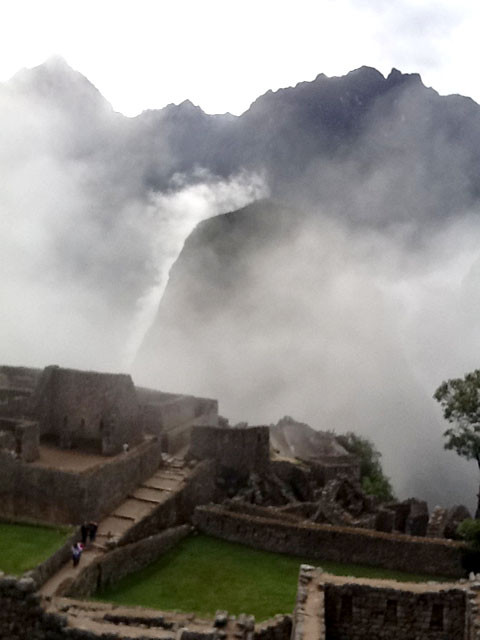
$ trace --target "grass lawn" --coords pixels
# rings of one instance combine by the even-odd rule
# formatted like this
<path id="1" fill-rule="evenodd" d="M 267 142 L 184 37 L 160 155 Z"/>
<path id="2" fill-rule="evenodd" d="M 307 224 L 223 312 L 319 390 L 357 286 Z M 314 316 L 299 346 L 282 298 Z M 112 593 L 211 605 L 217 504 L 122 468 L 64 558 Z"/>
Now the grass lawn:
<path id="1" fill-rule="evenodd" d="M 278 613 L 291 613 L 295 602 L 299 564 L 306 563 L 322 567 L 325 571 L 339 575 L 386 578 L 408 581 L 423 581 L 435 578 L 356 565 L 346 565 L 255 550 L 245 546 L 202 535 L 187 537 L 156 562 L 145 569 L 126 577 L 114 586 L 96 595 L 96 599 L 127 605 L 140 605 L 165 610 L 176 610 L 194 613 L 205 616 L 212 616 L 217 609 L 224 609 L 235 616 L 241 613 L 254 614 L 257 620 L 264 620 Z"/>
<path id="2" fill-rule="evenodd" d="M 8 574 L 20 575 L 26 571 L 33 568 L 45 560 L 63 544 L 71 533 L 68 527 L 59 528 L 0 522 L 0 570 Z"/>

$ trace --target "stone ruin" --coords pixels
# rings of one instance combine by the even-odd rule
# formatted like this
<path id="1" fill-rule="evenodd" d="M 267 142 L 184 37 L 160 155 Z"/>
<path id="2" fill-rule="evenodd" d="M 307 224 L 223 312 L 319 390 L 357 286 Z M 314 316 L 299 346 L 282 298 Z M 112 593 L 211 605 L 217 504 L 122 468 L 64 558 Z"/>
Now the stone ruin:
<path id="1" fill-rule="evenodd" d="M 134 447 L 143 440 L 143 426 L 140 419 L 140 410 L 133 382 L 129 375 L 79 371 L 52 366 L 44 370 L 32 395 L 30 407 L 31 415 L 38 420 L 40 437 L 57 445 L 63 449 L 77 448 L 109 456 L 122 452 L 123 446 Z"/>
<path id="2" fill-rule="evenodd" d="M 139 463 L 132 460 L 128 471 L 123 457 L 138 450 L 137 459 L 146 461 L 140 468 L 145 478 L 159 462 L 162 452 L 186 454 L 188 459 L 214 459 L 215 479 L 219 500 L 232 500 L 239 504 L 273 507 L 281 514 L 312 522 L 366 528 L 384 532 L 399 532 L 417 536 L 454 537 L 457 525 L 470 514 L 464 506 L 457 506 L 448 510 L 437 506 L 430 515 L 426 503 L 413 498 L 395 503 L 382 503 L 365 493 L 360 486 L 360 462 L 342 447 L 332 432 L 317 431 L 287 416 L 269 427 L 229 427 L 227 421 L 219 420 L 217 401 L 136 387 L 129 375 L 79 371 L 50 366 L 43 370 L 0 366 L 0 455 L 4 461 L 4 472 L 0 477 L 1 515 L 21 515 L 22 508 L 29 517 L 36 517 L 37 507 L 49 518 L 70 522 L 72 517 L 71 509 L 57 506 L 74 499 L 84 505 L 82 515 L 103 513 L 113 505 L 113 493 L 118 503 L 142 478 L 138 475 Z M 85 467 L 79 468 L 75 483 L 64 470 L 51 475 L 55 448 L 85 456 Z M 114 490 L 102 488 L 115 485 L 115 474 L 120 472 L 117 463 L 104 467 L 101 459 L 106 456 L 121 462 L 123 479 Z M 38 492 L 43 478 L 50 486 L 50 497 Z M 93 465 L 100 471 L 94 476 L 86 471 Z M 49 450 L 48 464 L 43 461 Z M 49 502 L 58 504 L 50 509 Z"/>
<path id="3" fill-rule="evenodd" d="M 409 585 L 396 582 L 384 584 L 380 581 L 364 579 L 358 580 L 325 574 L 322 569 L 302 564 L 300 571 L 296 604 L 293 616 L 292 640 L 392 640 L 473 640 L 479 637 L 476 629 L 478 622 L 476 599 L 476 591 L 465 589 L 458 585 L 424 584 L 412 589 Z"/>
<path id="4" fill-rule="evenodd" d="M 130 377 L 49 367 L 42 371 L 2 366 L 0 373 L 0 515 L 8 517 L 24 516 L 56 522 L 77 522 L 92 518 L 111 521 L 113 517 L 128 519 L 121 505 L 132 501 L 132 488 L 138 487 L 143 500 L 154 491 L 142 484 L 149 474 L 161 472 L 165 450 L 182 457 L 178 492 L 166 487 L 167 498 L 119 538 L 109 541 L 102 556 L 77 580 L 79 589 L 95 589 L 101 582 L 139 567 L 139 561 L 152 561 L 167 538 L 180 529 L 187 535 L 191 521 L 202 531 L 262 548 L 306 555 L 316 537 L 328 541 L 315 546 L 347 560 L 354 538 L 358 549 L 375 564 L 408 564 L 413 547 L 429 548 L 423 570 L 431 560 L 440 573 L 451 565 L 452 575 L 460 572 L 459 543 L 428 539 L 454 536 L 458 523 L 470 515 L 465 507 L 435 508 L 430 515 L 426 503 L 413 498 L 399 502 L 381 502 L 361 490 L 359 461 L 345 451 L 331 432 L 317 432 L 287 416 L 272 426 L 230 426 L 218 417 L 217 401 L 135 387 Z M 382 587 L 363 588 L 356 583 L 334 584 L 328 577 L 325 606 L 317 609 L 331 638 L 338 628 L 346 637 L 367 638 L 371 613 L 377 608 L 407 637 L 414 627 L 403 622 L 403 610 L 419 606 L 428 598 L 428 610 L 421 619 L 422 637 L 432 638 L 431 629 L 442 619 L 448 634 L 435 637 L 449 639 L 450 628 L 463 622 L 452 611 L 466 596 L 455 593 L 455 607 L 448 610 L 450 594 L 418 596 L 413 591 L 393 595 Z M 94 465 L 78 471 L 47 468 L 45 450 L 75 453 L 75 463 L 84 456 Z M 9 601 L 12 583 L 7 581 L 6 596 L 0 592 L 0 602 L 20 602 L 17 596 Z M 294 616 L 294 636 L 300 640 L 301 625 Z M 383 618 L 378 624 L 379 634 L 390 629 Z M 281 640 L 288 640 L 288 623 L 282 632 Z M 268 640 L 279 640 L 277 626 Z M 61 624 L 57 634 L 44 636 L 64 638 Z M 64 548 L 60 557 L 68 557 L 69 548 Z M 342 614 L 350 606 L 349 620 Z M 363 629 L 351 624 L 357 618 Z M 172 482 L 171 474 L 161 480 Z"/>
<path id="5" fill-rule="evenodd" d="M 331 432 L 317 432 L 307 425 L 287 416 L 271 427 L 201 427 L 194 429 L 186 459 L 214 459 L 216 463 L 217 500 L 236 504 L 236 511 L 243 507 L 247 513 L 250 506 L 268 507 L 270 515 L 275 511 L 276 517 L 339 526 L 359 527 L 387 533 L 399 533 L 422 537 L 455 538 L 457 525 L 471 514 L 461 505 L 446 509 L 437 507 L 429 514 L 427 502 L 415 498 L 386 502 L 365 493 L 360 482 L 360 465 L 357 459 L 346 451 Z"/>
<path id="6" fill-rule="evenodd" d="M 333 432 L 314 429 L 308 425 L 297 421 L 289 416 L 285 416 L 275 425 L 270 425 L 270 440 L 274 452 L 278 457 L 303 461 L 307 463 L 322 485 L 341 474 L 355 479 L 360 479 L 360 466 L 359 461 L 345 450 L 338 440 Z"/>
<path id="7" fill-rule="evenodd" d="M 38 442 L 49 443 L 62 449 L 72 449 L 109 456 L 123 452 L 125 443 L 130 449 L 140 443 L 146 434 L 151 434 L 162 440 L 162 450 L 173 452 L 187 446 L 193 426 L 205 424 L 214 425 L 218 424 L 218 401 L 210 399 L 169 393 L 135 386 L 129 375 L 82 371 L 51 366 L 42 370 L 23 367 L 0 366 L 0 449 L 7 449 L 21 455 L 21 450 L 31 447 L 29 440 L 33 423 L 38 427 Z M 24 454 L 25 460 L 32 461 L 33 451 Z"/>
<path id="8" fill-rule="evenodd" d="M 25 517 L 44 521 L 70 523 L 100 517 L 121 501 L 159 466 L 163 452 L 178 451 L 187 446 L 192 428 L 199 424 L 216 424 L 218 420 L 218 404 L 216 400 L 173 394 L 135 387 L 129 375 L 81 371 L 54 366 L 38 369 L 2 366 L 0 372 L 0 516 L 11 518 Z"/>

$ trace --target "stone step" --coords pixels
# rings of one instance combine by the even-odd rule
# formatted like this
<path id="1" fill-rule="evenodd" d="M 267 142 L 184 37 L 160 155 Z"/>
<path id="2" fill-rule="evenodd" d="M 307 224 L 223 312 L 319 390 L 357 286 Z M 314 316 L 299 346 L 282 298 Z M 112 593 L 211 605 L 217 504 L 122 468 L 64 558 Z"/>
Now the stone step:
<path id="1" fill-rule="evenodd" d="M 44 595 L 53 596 L 61 586 L 74 577 L 99 555 L 102 555 L 109 550 L 108 543 L 109 539 L 122 537 L 134 524 L 151 513 L 156 507 L 184 485 L 185 479 L 189 473 L 189 469 L 185 467 L 183 460 L 171 459 L 142 485 L 135 490 L 122 504 L 103 520 L 99 524 L 95 542 L 87 547 L 82 556 L 79 567 L 73 568 L 71 561 L 65 565 L 42 587 L 41 591 Z M 167 634 L 155 637 L 170 638 Z M 117 637 L 137 637 L 141 636 L 122 636 Z M 118 625 L 114 625 L 115 630 L 118 630 Z M 165 630 L 161 632 L 165 634 Z"/>
<path id="2" fill-rule="evenodd" d="M 102 536 L 102 540 L 97 540 L 93 543 L 92 548 L 100 551 L 104 552 L 108 550 L 108 547 L 104 544 L 101 543 L 109 539 L 105 536 Z"/>
<path id="3" fill-rule="evenodd" d="M 188 470 L 178 467 L 161 467 L 155 471 L 155 474 L 164 475 L 168 477 L 175 476 L 185 476 L 187 471 Z"/>
<path id="4" fill-rule="evenodd" d="M 142 500 L 158 504 L 164 501 L 166 496 L 165 491 L 151 487 L 147 487 L 143 485 L 135 490 L 135 492 L 130 496 L 138 500 Z"/>
<path id="5" fill-rule="evenodd" d="M 163 473 L 157 472 L 150 477 L 168 482 L 180 482 L 185 479 L 185 474 L 173 473 Z"/>
<path id="6" fill-rule="evenodd" d="M 114 515 L 111 515 L 106 518 L 100 523 L 97 536 L 104 536 L 108 538 L 124 534 L 135 522 L 133 518 L 118 517 Z"/>
<path id="7" fill-rule="evenodd" d="M 172 480 L 174 479 L 167 480 L 164 478 L 160 478 L 153 476 L 143 483 L 142 486 L 149 488 L 152 488 L 170 492 L 178 490 L 181 486 L 183 481 L 183 477 L 181 480 Z"/>
<path id="8" fill-rule="evenodd" d="M 113 512 L 113 516 L 128 518 L 134 521 L 138 521 L 150 513 L 153 505 L 142 500 L 138 500 L 134 498 L 128 498 Z M 134 523 L 131 522 L 130 525 Z"/>

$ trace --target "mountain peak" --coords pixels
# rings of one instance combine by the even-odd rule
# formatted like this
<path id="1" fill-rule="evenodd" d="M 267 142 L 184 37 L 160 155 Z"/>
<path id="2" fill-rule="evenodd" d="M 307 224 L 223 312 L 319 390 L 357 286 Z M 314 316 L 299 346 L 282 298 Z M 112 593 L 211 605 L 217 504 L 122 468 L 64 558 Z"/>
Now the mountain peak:
<path id="1" fill-rule="evenodd" d="M 72 68 L 62 56 L 54 55 L 38 66 L 31 68 L 24 68 L 12 77 L 8 84 L 15 90 L 26 95 L 36 95 L 39 99 L 65 104 L 75 111 L 87 109 L 94 111 L 98 109 L 112 111 L 111 107 L 95 86 L 80 72 Z"/>
<path id="2" fill-rule="evenodd" d="M 421 76 L 417 73 L 407 74 L 409 73 L 403 73 L 396 68 L 392 68 L 391 73 L 387 76 L 386 80 L 389 85 L 397 85 L 402 84 L 407 82 L 415 84 L 422 84 Z"/>

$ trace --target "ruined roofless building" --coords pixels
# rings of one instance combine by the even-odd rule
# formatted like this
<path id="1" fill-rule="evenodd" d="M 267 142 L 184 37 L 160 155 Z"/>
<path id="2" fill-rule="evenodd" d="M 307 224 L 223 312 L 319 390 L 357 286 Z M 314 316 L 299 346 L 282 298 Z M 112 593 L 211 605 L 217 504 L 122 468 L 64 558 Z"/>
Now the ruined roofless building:
<path id="1" fill-rule="evenodd" d="M 122 451 L 123 445 L 128 444 L 130 448 L 143 440 L 143 433 L 141 416 L 134 385 L 130 376 L 125 374 L 109 374 L 61 368 L 56 366 L 50 366 L 44 369 L 32 398 L 31 405 L 32 414 L 39 423 L 40 438 L 50 440 L 62 448 L 74 448 L 86 449 L 105 455 L 114 455 Z"/>

